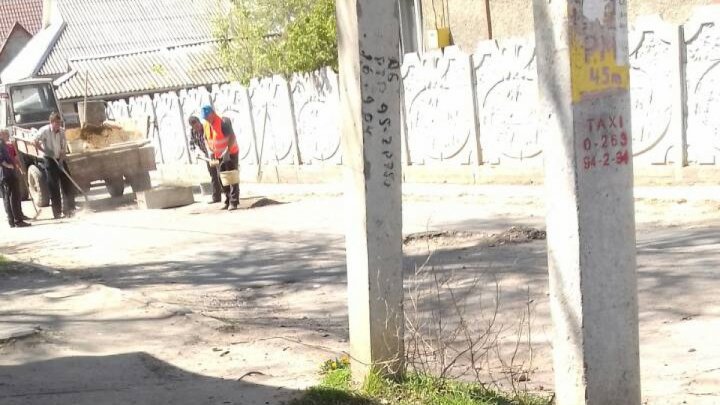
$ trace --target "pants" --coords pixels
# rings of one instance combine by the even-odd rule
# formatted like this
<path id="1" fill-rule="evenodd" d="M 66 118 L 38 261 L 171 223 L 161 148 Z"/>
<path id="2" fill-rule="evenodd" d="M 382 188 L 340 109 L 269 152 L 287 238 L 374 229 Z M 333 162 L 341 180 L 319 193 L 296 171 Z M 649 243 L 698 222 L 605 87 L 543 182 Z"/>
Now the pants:
<path id="1" fill-rule="evenodd" d="M 222 189 L 222 185 L 219 177 L 218 168 L 214 167 L 207 163 L 208 172 L 209 172 L 211 179 L 213 191 L 212 196 L 212 202 L 220 202 L 221 200 Z"/>
<path id="2" fill-rule="evenodd" d="M 223 187 L 225 195 L 225 204 L 237 206 L 239 203 L 239 184 L 232 185 L 226 185 Z M 220 164 L 220 171 L 230 171 L 238 169 L 239 161 L 239 154 L 230 154 L 228 160 Z"/>
<path id="3" fill-rule="evenodd" d="M 47 173 L 47 178 L 53 214 L 55 218 L 60 217 L 61 212 L 67 215 L 72 215 L 75 210 L 75 199 L 74 186 L 70 180 L 60 169 L 56 161 L 50 158 L 45 158 L 45 165 Z M 68 174 L 69 172 L 66 162 L 62 162 L 63 167 Z M 61 190 L 62 192 L 62 200 L 61 197 Z"/>
<path id="4" fill-rule="evenodd" d="M 14 173 L 11 175 L 5 176 L 4 180 L 0 183 L 0 188 L 2 191 L 4 206 L 7 217 L 8 223 L 11 227 L 23 221 L 24 217 L 21 206 L 21 199 L 19 181 L 18 175 Z"/>

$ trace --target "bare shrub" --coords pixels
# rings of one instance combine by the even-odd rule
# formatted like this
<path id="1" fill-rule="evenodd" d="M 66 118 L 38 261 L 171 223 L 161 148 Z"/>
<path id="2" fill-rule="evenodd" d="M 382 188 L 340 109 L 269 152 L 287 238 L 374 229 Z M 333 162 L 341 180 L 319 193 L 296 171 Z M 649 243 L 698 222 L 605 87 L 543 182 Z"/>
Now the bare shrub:
<path id="1" fill-rule="evenodd" d="M 524 395 L 533 372 L 532 324 L 533 302 L 528 288 L 524 308 L 511 320 L 500 318 L 501 286 L 497 279 L 491 277 L 458 275 L 454 271 L 435 268 L 429 264 L 433 255 L 431 251 L 423 264 L 415 269 L 414 273 L 405 283 L 405 344 L 406 366 L 409 371 L 434 376 L 442 379 L 453 378 L 473 381 L 484 388 L 511 389 L 515 395 Z"/>

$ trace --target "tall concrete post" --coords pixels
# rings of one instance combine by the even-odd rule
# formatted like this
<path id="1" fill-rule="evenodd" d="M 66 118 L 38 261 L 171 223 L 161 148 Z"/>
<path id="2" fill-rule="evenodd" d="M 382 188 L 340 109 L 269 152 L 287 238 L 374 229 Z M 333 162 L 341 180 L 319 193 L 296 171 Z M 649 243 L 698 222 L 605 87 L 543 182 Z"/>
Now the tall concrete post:
<path id="1" fill-rule="evenodd" d="M 541 125 L 545 143 L 548 249 L 549 260 L 551 309 L 555 331 L 553 348 L 557 405 L 639 405 L 641 400 L 640 387 L 636 257 L 629 87 L 629 69 L 626 0 L 534 0 L 534 9 L 541 110 Z"/>
<path id="2" fill-rule="evenodd" d="M 385 0 L 337 0 L 337 12 L 343 152 L 347 182 L 345 211 L 348 224 L 346 240 L 348 283 L 350 339 L 353 375 L 356 380 L 362 380 L 371 367 L 390 374 L 400 372 L 403 361 L 403 309 L 401 175 L 401 80 L 399 47 L 400 29 L 397 2 Z"/>

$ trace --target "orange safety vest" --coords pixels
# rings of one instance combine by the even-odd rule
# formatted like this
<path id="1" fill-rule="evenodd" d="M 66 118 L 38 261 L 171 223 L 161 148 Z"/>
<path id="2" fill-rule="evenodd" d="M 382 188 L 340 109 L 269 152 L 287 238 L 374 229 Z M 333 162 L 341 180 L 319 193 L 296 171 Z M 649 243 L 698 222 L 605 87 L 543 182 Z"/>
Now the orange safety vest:
<path id="1" fill-rule="evenodd" d="M 216 158 L 221 158 L 223 153 L 228 146 L 228 140 L 222 130 L 222 119 L 218 116 L 213 122 L 205 121 L 204 124 L 204 133 L 209 145 L 213 151 Z M 230 149 L 230 154 L 239 154 L 239 148 L 236 140 L 234 144 Z"/>

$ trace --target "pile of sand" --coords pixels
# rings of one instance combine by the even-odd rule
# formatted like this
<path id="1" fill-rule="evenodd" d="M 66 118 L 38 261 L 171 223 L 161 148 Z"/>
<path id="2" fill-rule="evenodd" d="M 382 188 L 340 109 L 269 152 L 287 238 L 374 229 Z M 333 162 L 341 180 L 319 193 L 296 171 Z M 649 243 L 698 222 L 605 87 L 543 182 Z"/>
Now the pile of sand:
<path id="1" fill-rule="evenodd" d="M 97 125 L 87 124 L 83 129 L 78 128 L 66 130 L 66 137 L 69 143 L 73 143 L 76 141 L 83 141 L 84 149 L 92 150 L 105 148 L 112 145 L 132 141 L 142 140 L 145 136 L 133 128 L 125 128 L 105 122 L 103 125 Z"/>

